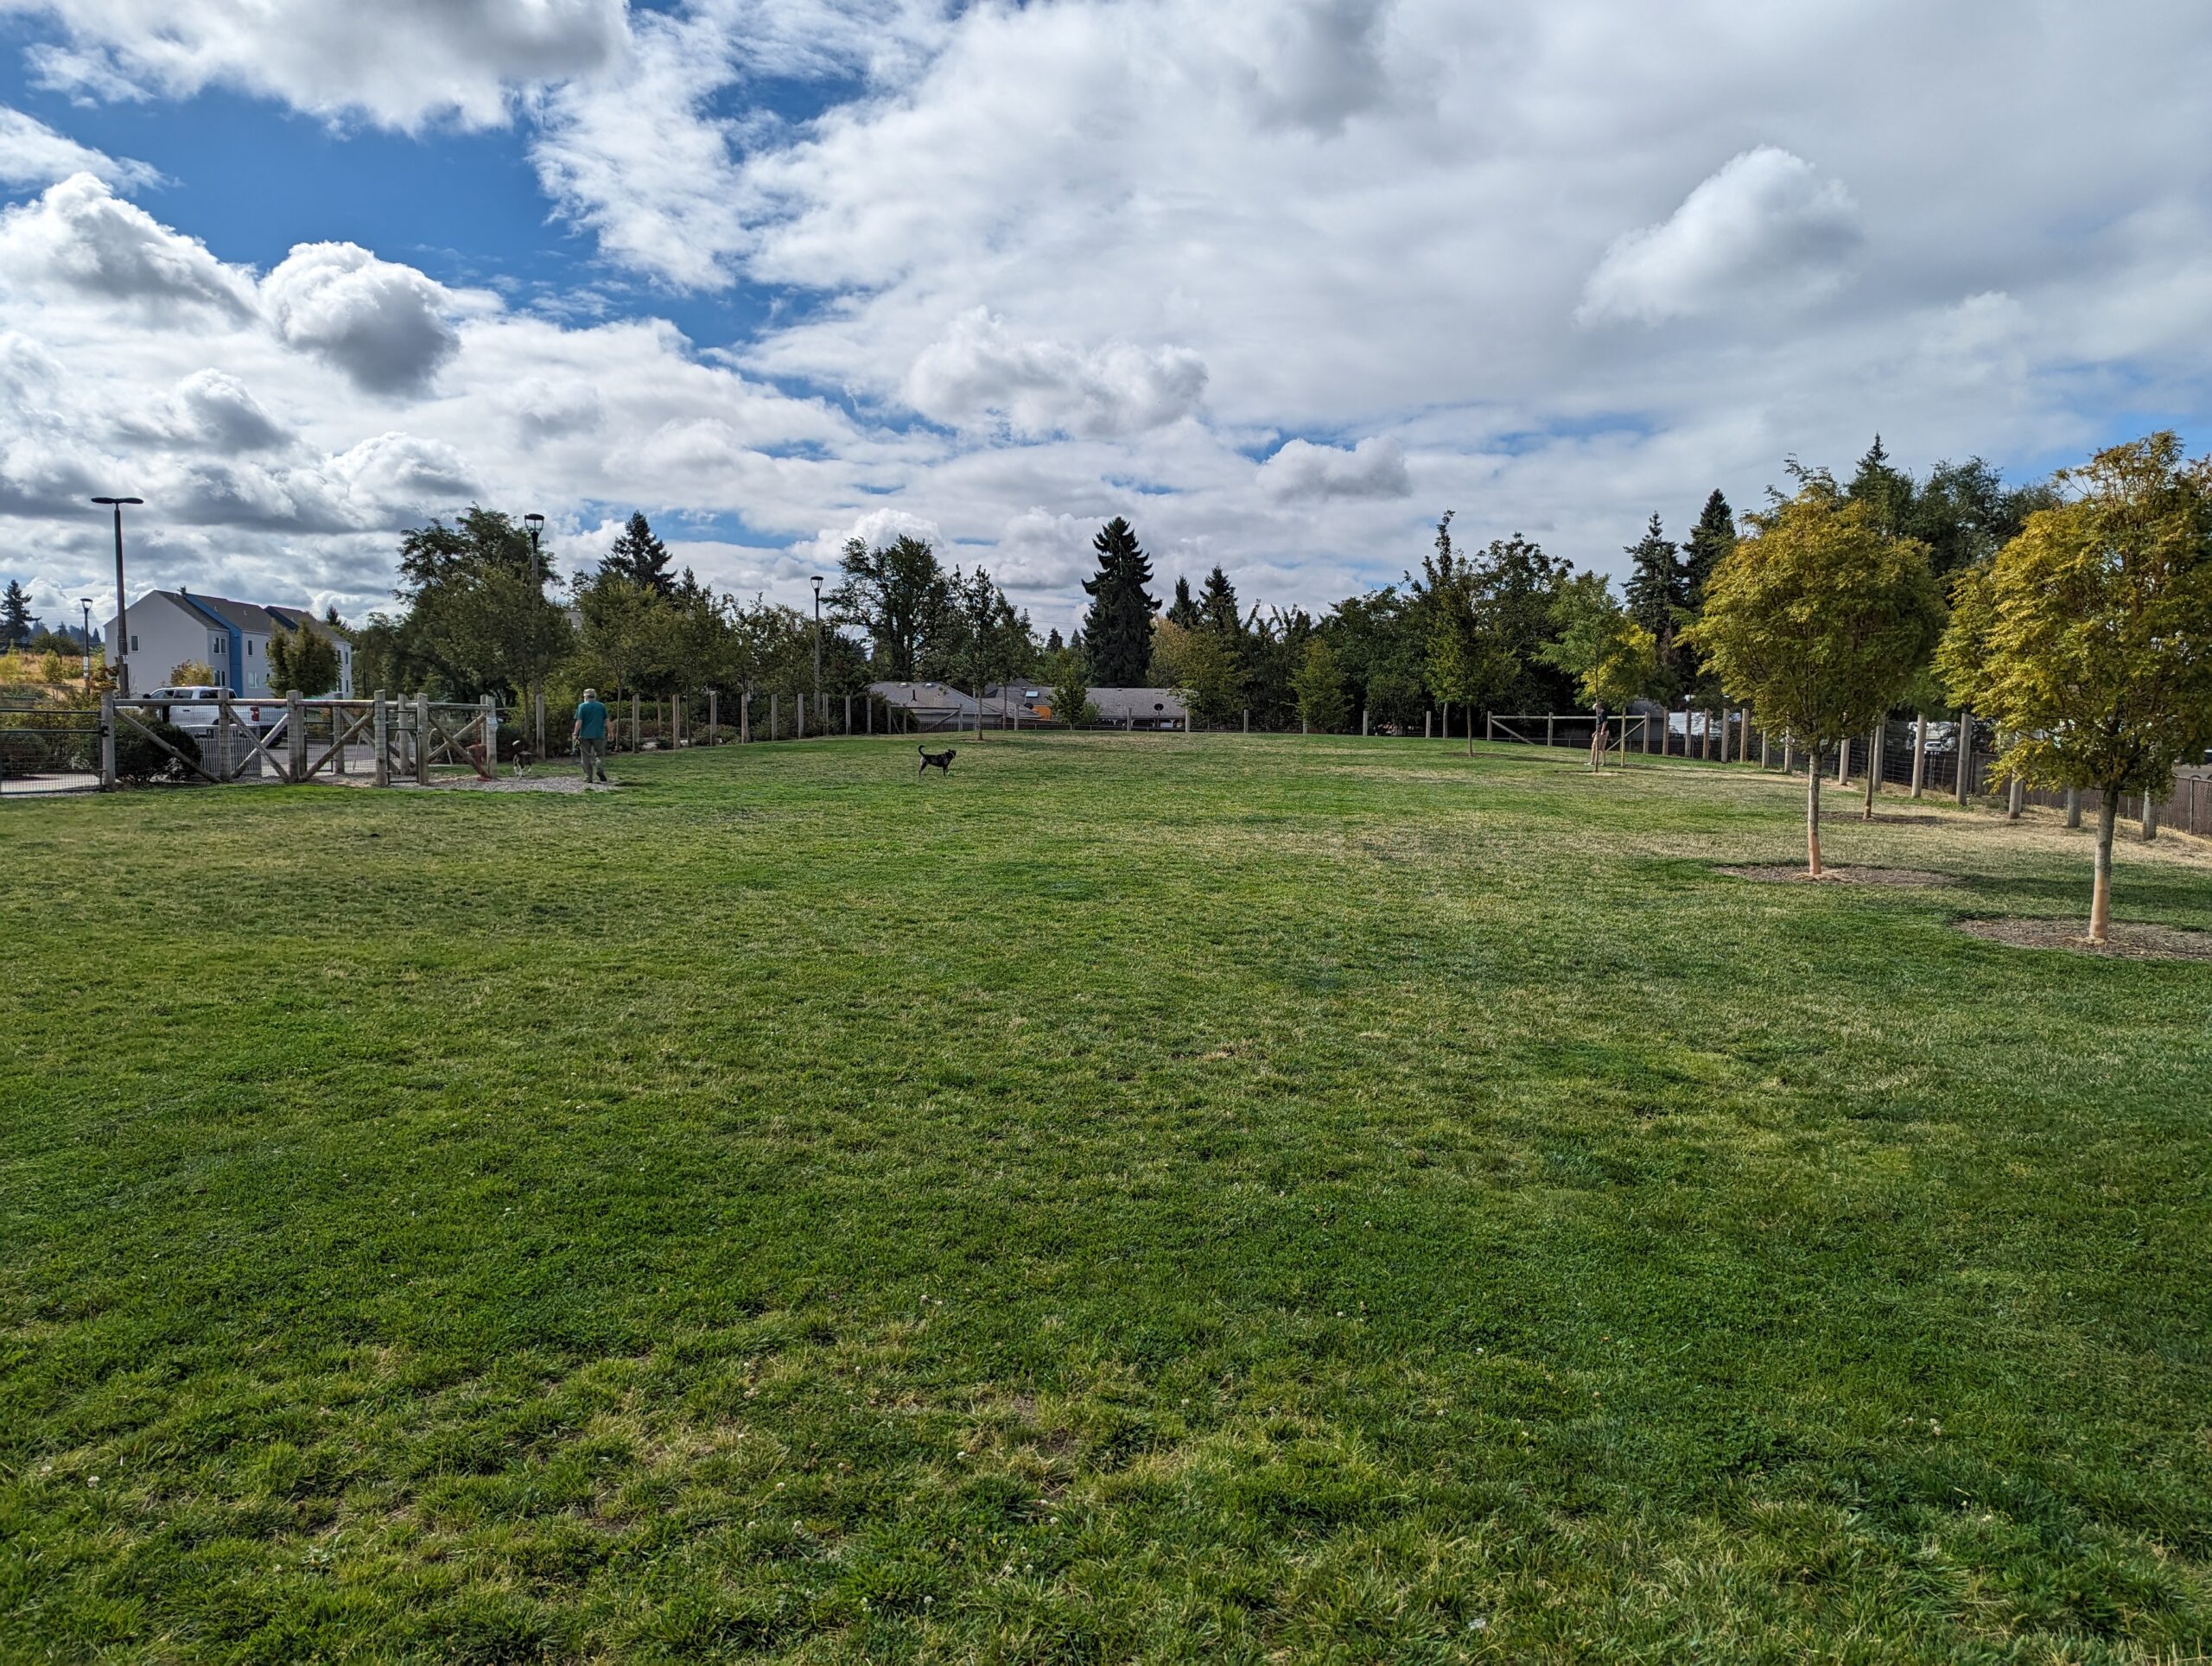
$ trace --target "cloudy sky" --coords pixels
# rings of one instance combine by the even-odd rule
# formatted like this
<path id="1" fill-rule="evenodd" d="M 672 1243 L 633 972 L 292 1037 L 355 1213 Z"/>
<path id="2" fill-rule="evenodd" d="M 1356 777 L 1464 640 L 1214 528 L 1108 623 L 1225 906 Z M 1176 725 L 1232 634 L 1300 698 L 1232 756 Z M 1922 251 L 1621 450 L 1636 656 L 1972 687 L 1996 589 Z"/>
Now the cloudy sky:
<path id="1" fill-rule="evenodd" d="M 1446 507 L 1472 536 L 1523 531 L 1580 564 L 1611 569 L 1649 512 L 1682 531 L 1711 487 L 1754 504 L 1789 455 L 1847 467 L 1876 429 L 1908 465 L 1980 454 L 2019 478 L 2158 425 L 2212 443 L 2212 14 L 2200 2 L 1586 0 L 0 0 L 0 563 L 56 621 L 112 589 L 99 492 L 145 497 L 130 525 L 135 580 L 362 612 L 388 598 L 396 531 L 471 503 L 548 514 L 564 569 L 585 563 L 641 507 L 704 577 L 795 602 L 847 536 L 918 529 L 998 575 L 1044 625 L 1071 620 L 1097 522 L 1130 515 L 1166 579 L 1224 563 L 1248 598 L 1313 605 L 1399 575 Z"/>

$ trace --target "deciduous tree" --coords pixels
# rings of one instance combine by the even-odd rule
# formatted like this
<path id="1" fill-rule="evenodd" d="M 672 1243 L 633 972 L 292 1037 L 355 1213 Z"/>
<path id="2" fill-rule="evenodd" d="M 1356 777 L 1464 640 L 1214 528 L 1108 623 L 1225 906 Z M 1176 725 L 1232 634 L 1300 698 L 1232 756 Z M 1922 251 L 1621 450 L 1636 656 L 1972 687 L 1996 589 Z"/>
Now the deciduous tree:
<path id="1" fill-rule="evenodd" d="M 341 667 L 337 648 L 325 636 L 304 623 L 296 628 L 273 631 L 267 647 L 270 689 L 281 692 L 296 691 L 312 697 L 330 693 L 339 686 Z"/>
<path id="2" fill-rule="evenodd" d="M 1770 511 L 1747 518 L 1753 531 L 1715 567 L 1699 621 L 1685 635 L 1730 696 L 1748 702 L 1765 729 L 1788 732 L 1812 754 L 1808 779 L 1807 835 L 1809 873 L 1821 874 L 1819 812 L 1821 747 L 1865 732 L 1886 714 L 1924 660 L 1942 628 L 1943 607 L 1923 544 L 1883 534 L 1868 504 L 1849 500 L 1826 476 L 1808 474 L 1795 497 L 1778 499 Z"/>
<path id="3" fill-rule="evenodd" d="M 1301 722 L 1309 728 L 1332 734 L 1345 726 L 1349 710 L 1344 677 L 1336 655 L 1325 637 L 1316 635 L 1306 644 L 1302 662 L 1294 679 L 1297 711 Z"/>
<path id="4" fill-rule="evenodd" d="M 1651 695 L 1663 675 L 1654 634 L 1630 615 L 1612 595 L 1605 576 L 1592 572 L 1568 581 L 1554 607 L 1554 620 L 1560 635 L 1547 650 L 1548 660 L 1575 678 L 1582 701 L 1592 709 L 1595 724 L 1592 745 L 1592 769 L 1601 771 L 1608 747 L 1608 714 L 1626 711 L 1631 702 Z"/>
<path id="5" fill-rule="evenodd" d="M 2089 920 L 2090 940 L 2108 940 L 2113 838 L 2121 793 L 2170 792 L 2173 767 L 2212 743 L 2212 458 L 2187 462 L 2177 436 L 2165 432 L 2097 453 L 2084 467 L 2061 474 L 2060 484 L 2080 495 L 2036 512 L 1987 564 L 1962 575 L 1937 663 L 1953 697 L 2008 736 L 1998 772 L 2031 784 L 2099 790 L 2101 796 Z"/>
<path id="6" fill-rule="evenodd" d="M 916 679 L 931 634 L 944 626 L 950 601 L 950 580 L 928 541 L 903 534 L 888 544 L 874 550 L 858 537 L 848 541 L 839 562 L 844 582 L 824 596 L 833 620 L 858 626 L 868 635 L 877 678 L 906 683 Z"/>

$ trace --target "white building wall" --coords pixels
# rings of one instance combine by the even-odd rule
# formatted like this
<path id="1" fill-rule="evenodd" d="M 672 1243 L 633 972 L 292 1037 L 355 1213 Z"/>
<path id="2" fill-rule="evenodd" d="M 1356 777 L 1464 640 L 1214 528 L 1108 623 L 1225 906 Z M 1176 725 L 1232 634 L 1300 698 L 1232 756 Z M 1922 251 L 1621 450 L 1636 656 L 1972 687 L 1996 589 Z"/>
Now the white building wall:
<path id="1" fill-rule="evenodd" d="M 195 614 L 188 614 L 169 600 L 151 593 L 130 605 L 125 625 L 111 618 L 104 625 L 105 639 L 111 644 L 121 643 L 132 696 L 143 695 L 166 684 L 172 667 L 188 660 L 205 661 L 220 671 L 221 662 L 211 654 L 211 640 L 216 633 Z"/>

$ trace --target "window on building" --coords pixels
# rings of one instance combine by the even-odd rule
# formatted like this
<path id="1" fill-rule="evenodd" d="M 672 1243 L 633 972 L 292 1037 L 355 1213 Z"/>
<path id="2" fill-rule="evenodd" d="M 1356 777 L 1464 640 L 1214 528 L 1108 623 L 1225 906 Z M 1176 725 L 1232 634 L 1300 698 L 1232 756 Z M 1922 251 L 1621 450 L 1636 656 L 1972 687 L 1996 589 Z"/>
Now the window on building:
<path id="1" fill-rule="evenodd" d="M 130 637 L 130 651 L 133 653 L 139 652 L 139 639 L 136 633 L 131 633 Z"/>

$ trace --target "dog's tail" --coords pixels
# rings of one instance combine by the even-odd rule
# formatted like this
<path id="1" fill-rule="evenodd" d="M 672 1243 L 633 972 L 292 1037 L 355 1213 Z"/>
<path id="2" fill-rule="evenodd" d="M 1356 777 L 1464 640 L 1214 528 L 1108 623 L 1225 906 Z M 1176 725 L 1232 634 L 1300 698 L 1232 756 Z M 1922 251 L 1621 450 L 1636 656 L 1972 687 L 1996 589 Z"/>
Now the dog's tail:
<path id="1" fill-rule="evenodd" d="M 926 756 L 926 747 L 918 743 L 917 750 L 918 754 Z"/>

